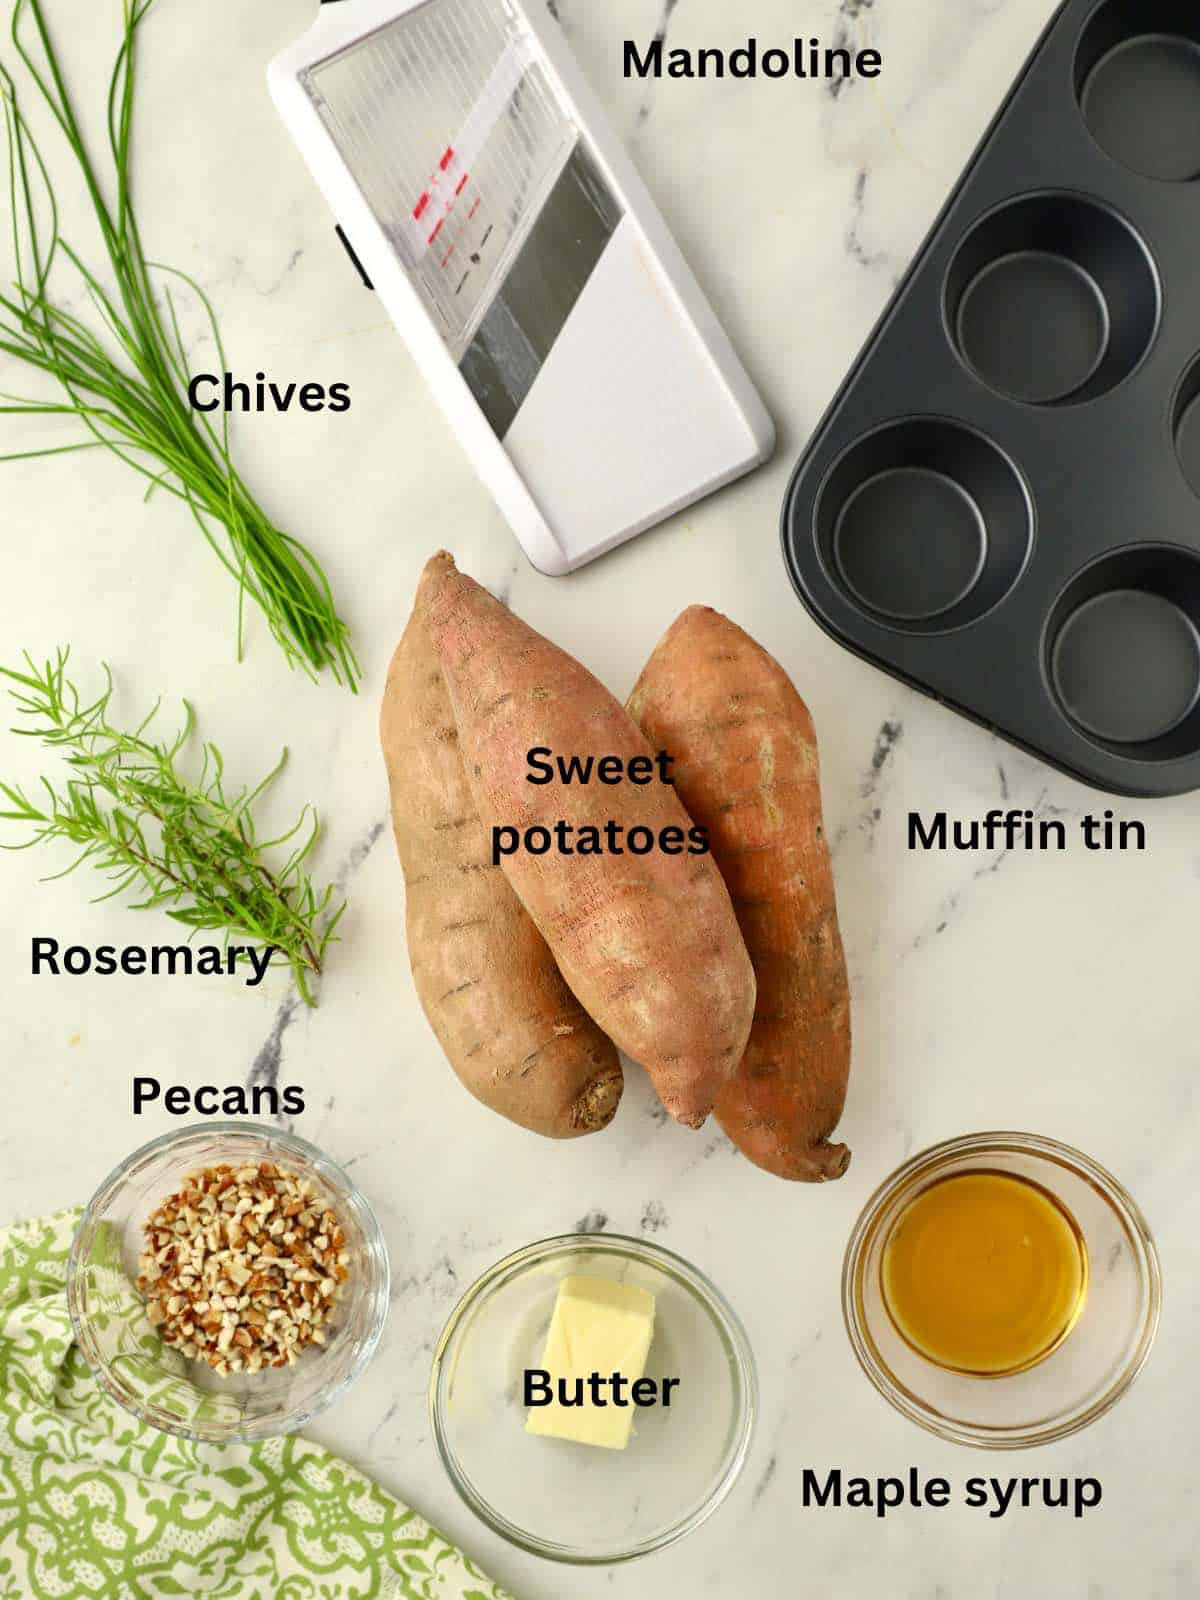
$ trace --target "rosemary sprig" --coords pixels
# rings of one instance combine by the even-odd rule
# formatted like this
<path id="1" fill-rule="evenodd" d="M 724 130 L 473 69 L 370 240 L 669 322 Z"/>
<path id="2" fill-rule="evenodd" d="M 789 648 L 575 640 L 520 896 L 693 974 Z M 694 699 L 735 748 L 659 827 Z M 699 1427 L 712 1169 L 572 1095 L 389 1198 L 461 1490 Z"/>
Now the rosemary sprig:
<path id="1" fill-rule="evenodd" d="M 237 649 L 241 659 L 245 600 L 260 607 L 289 662 L 315 674 L 325 667 L 354 690 L 358 667 L 323 568 L 301 543 L 276 527 L 242 480 L 231 459 L 227 416 L 219 429 L 187 403 L 187 359 L 171 282 L 194 295 L 213 336 L 222 368 L 228 367 L 213 305 L 187 273 L 146 260 L 132 189 L 132 150 L 138 34 L 155 0 L 121 0 L 124 24 L 107 95 L 108 150 L 113 171 L 105 180 L 81 130 L 45 16 L 44 0 L 15 0 L 11 25 L 12 45 L 55 122 L 83 178 L 107 258 L 104 269 L 94 269 L 60 232 L 56 192 L 47 161 L 20 106 L 16 81 L 0 62 L 0 93 L 6 138 L 15 280 L 8 293 L 0 292 L 0 352 L 57 382 L 61 395 L 45 401 L 0 394 L 0 413 L 75 416 L 92 436 L 78 443 L 0 456 L 0 461 L 59 455 L 75 449 L 106 447 L 146 480 L 146 499 L 160 487 L 184 502 L 207 540 L 238 584 Z M 67 307 L 80 287 L 95 316 L 95 328 Z"/>
<path id="2" fill-rule="evenodd" d="M 290 966 L 304 1003 L 315 1005 L 312 988 L 345 907 L 335 906 L 333 886 L 318 890 L 303 868 L 320 831 L 316 814 L 307 806 L 288 833 L 260 843 L 251 808 L 285 766 L 288 752 L 256 787 L 232 795 L 226 790 L 223 758 L 213 743 L 203 744 L 200 776 L 193 783 L 181 769 L 179 760 L 195 729 L 195 713 L 187 701 L 181 730 L 172 739 L 156 740 L 148 735 L 158 704 L 132 732 L 116 727 L 108 716 L 114 683 L 106 666 L 104 692 L 87 704 L 67 675 L 68 651 L 60 648 L 53 660 L 39 665 L 26 653 L 24 671 L 0 667 L 24 724 L 12 730 L 61 751 L 72 774 L 63 784 L 41 779 L 43 797 L 37 803 L 19 787 L 0 781 L 0 821 L 28 824 L 34 832 L 17 850 L 63 839 L 78 848 L 76 859 L 52 878 L 63 877 L 87 862 L 113 884 L 100 900 L 131 892 L 135 909 L 161 908 L 192 931 L 208 930 L 277 949 Z M 292 846 L 282 866 L 269 866 L 265 853 Z"/>

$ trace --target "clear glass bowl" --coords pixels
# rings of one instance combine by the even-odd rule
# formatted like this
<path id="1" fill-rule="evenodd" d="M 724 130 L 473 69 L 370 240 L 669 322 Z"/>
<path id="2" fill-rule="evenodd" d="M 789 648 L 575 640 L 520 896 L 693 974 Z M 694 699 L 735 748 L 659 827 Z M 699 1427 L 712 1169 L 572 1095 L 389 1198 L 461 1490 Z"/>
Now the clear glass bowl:
<path id="1" fill-rule="evenodd" d="M 847 1250 L 843 1276 L 843 1312 L 854 1353 L 873 1384 L 897 1410 L 931 1432 L 956 1443 L 999 1449 L 1021 1448 L 1052 1442 L 1085 1428 L 1110 1409 L 1128 1389 L 1146 1362 L 1158 1330 L 1162 1292 L 1159 1262 L 1152 1236 L 1138 1208 L 1114 1177 L 1083 1154 L 1053 1140 L 1028 1134 L 992 1133 L 954 1139 L 912 1158 L 876 1191 L 856 1225 Z M 1073 1331 L 1052 1354 L 1023 1372 L 982 1378 L 947 1371 L 922 1356 L 898 1333 L 885 1306 L 881 1276 L 883 1255 L 894 1224 L 911 1200 L 937 1180 L 981 1169 L 1027 1178 L 1051 1193 L 1074 1218 L 1087 1249 L 1091 1269 L 1088 1296 Z"/>
<path id="2" fill-rule="evenodd" d="M 156 1139 L 135 1152 L 105 1180 L 86 1209 L 73 1242 L 67 1277 L 68 1302 L 77 1344 L 105 1391 L 138 1419 L 168 1433 L 207 1442 L 252 1441 L 295 1431 L 332 1403 L 364 1369 L 379 1344 L 389 1302 L 389 1272 L 384 1240 L 373 1210 L 343 1171 L 302 1138 L 255 1123 L 220 1122 L 188 1127 Z M 148 1320 L 135 1283 L 146 1218 L 195 1170 L 219 1164 L 242 1165 L 267 1160 L 313 1182 L 340 1219 L 350 1256 L 349 1275 L 324 1347 L 307 1346 L 294 1367 L 225 1377 L 165 1346 Z"/>
<path id="3" fill-rule="evenodd" d="M 697 1528 L 728 1496 L 747 1457 L 757 1409 L 756 1374 L 747 1336 L 731 1307 L 704 1276 L 677 1255 L 644 1241 L 612 1235 L 573 1235 L 532 1244 L 498 1263 L 466 1292 L 441 1335 L 433 1362 L 430 1401 L 434 1432 L 443 1463 L 464 1502 L 496 1532 L 529 1553 L 578 1566 L 626 1562 L 663 1548 Z M 560 1280 L 568 1275 L 599 1275 L 649 1290 L 657 1299 L 655 1331 L 645 1376 L 682 1379 L 669 1407 L 639 1409 L 628 1449 L 616 1451 L 526 1434 L 522 1390 L 523 1369 L 540 1366 Z"/>

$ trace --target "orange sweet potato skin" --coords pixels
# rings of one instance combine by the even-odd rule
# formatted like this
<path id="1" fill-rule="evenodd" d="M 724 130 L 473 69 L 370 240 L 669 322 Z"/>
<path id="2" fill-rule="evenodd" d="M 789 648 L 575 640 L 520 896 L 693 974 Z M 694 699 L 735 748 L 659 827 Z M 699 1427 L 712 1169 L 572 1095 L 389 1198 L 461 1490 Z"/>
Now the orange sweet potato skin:
<path id="1" fill-rule="evenodd" d="M 755 978 L 724 883 L 710 855 L 668 855 L 656 849 L 647 855 L 511 855 L 503 861 L 505 872 L 546 939 L 571 990 L 619 1047 L 646 1068 L 667 1111 L 687 1126 L 700 1126 L 742 1056 L 753 1016 Z M 544 826 L 563 820 L 577 828 L 617 821 L 626 827 L 680 827 L 685 835 L 691 825 L 672 786 L 528 785 L 528 751 L 542 746 L 564 755 L 646 756 L 654 753 L 620 704 L 583 666 L 531 629 L 442 556 L 429 564 L 424 582 L 433 636 L 454 706 L 467 772 L 479 814 L 488 828 Z"/>
<path id="2" fill-rule="evenodd" d="M 599 1131 L 613 1119 L 624 1082 L 616 1049 L 584 1011 L 563 980 L 547 946 L 502 873 L 492 865 L 489 838 L 475 810 L 463 767 L 453 711 L 420 603 L 390 665 L 381 716 L 381 739 L 390 781 L 394 829 L 407 887 L 408 950 L 418 996 L 442 1047 L 465 1087 L 488 1107 L 521 1126 L 549 1138 L 567 1139 Z"/>
<path id="3" fill-rule="evenodd" d="M 841 1177 L 850 1161 L 848 1148 L 828 1142 L 843 1110 L 850 1064 L 851 1035 L 849 990 L 830 859 L 823 826 L 816 737 L 807 707 L 778 663 L 740 628 L 715 611 L 695 606 L 682 614 L 658 645 L 631 696 L 628 708 L 653 745 L 675 755 L 677 787 L 690 815 L 709 831 L 715 857 L 728 885 L 755 971 L 759 990 L 754 1024 L 742 1065 L 717 1099 L 716 1115 L 725 1132 L 746 1156 L 768 1172 L 793 1181 L 821 1182 Z"/>

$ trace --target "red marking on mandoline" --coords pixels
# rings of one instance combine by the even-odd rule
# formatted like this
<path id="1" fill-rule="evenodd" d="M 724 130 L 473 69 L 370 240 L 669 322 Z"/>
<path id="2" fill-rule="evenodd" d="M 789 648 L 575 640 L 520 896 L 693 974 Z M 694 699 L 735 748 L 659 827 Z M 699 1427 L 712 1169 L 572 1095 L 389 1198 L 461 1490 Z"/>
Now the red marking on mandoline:
<path id="1" fill-rule="evenodd" d="M 458 159 L 457 153 L 452 145 L 447 147 L 440 159 L 437 170 L 432 175 L 427 189 L 421 194 L 412 213 L 414 220 L 420 222 L 435 204 L 441 215 L 426 237 L 426 246 L 433 246 L 438 239 L 470 181 L 470 171 L 465 171 L 458 177 L 452 194 L 439 193 L 443 178 L 451 174 L 450 170 Z M 456 240 L 439 263 L 442 268 L 447 266 L 457 247 Z M 468 223 L 478 212 L 482 197 L 476 197 L 466 218 Z"/>

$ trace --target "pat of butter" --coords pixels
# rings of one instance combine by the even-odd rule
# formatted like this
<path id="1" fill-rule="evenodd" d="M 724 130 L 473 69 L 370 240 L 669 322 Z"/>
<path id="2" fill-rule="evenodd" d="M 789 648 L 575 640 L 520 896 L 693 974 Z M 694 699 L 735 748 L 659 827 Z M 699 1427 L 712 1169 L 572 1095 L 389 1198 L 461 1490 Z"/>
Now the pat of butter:
<path id="1" fill-rule="evenodd" d="M 612 1449 L 625 1449 L 631 1436 L 634 1407 L 591 1404 L 587 1379 L 595 1372 L 608 1377 L 618 1372 L 631 1384 L 643 1377 L 654 1330 L 656 1296 L 643 1289 L 590 1276 L 573 1276 L 562 1279 L 541 1364 L 551 1374 L 556 1396 L 549 1404 L 529 1411 L 526 1432 Z M 558 1380 L 579 1381 L 583 1405 L 563 1406 L 557 1397 Z"/>

